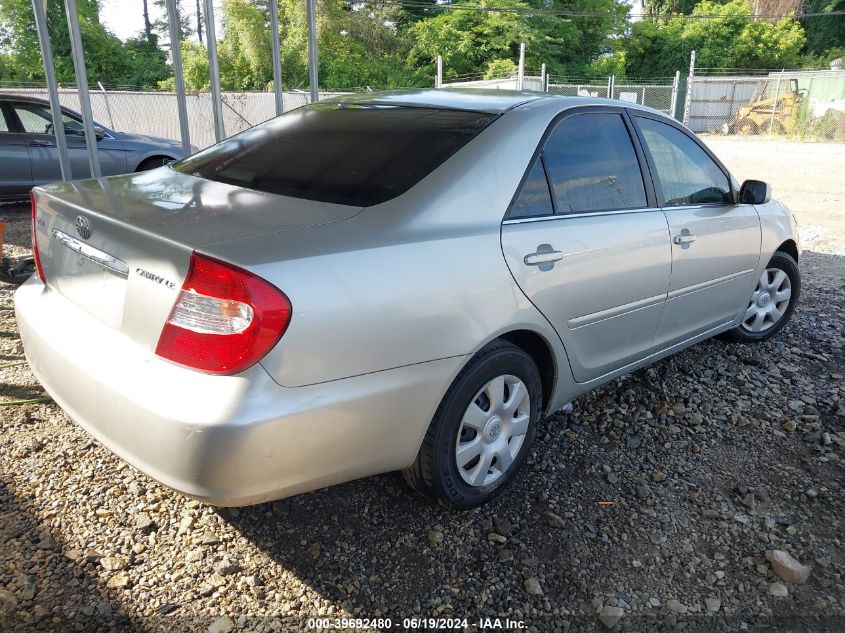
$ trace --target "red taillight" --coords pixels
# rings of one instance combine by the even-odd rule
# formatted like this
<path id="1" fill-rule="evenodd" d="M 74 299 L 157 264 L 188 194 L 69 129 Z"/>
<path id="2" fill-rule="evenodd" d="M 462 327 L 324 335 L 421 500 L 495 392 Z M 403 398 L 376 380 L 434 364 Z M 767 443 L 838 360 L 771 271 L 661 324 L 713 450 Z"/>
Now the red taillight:
<path id="1" fill-rule="evenodd" d="M 271 350 L 286 330 L 291 318 L 291 305 L 286 295 L 273 285 L 253 274 L 230 264 L 193 252 L 183 287 L 169 318 L 162 331 L 156 350 L 158 356 L 193 369 L 216 374 L 236 374 L 255 364 Z"/>
<path id="2" fill-rule="evenodd" d="M 31 210 L 32 222 L 32 250 L 37 273 L 42 282 L 44 282 L 45 278 L 41 262 L 37 239 L 36 218 L 37 220 L 37 209 L 34 192 L 30 191 Z"/>

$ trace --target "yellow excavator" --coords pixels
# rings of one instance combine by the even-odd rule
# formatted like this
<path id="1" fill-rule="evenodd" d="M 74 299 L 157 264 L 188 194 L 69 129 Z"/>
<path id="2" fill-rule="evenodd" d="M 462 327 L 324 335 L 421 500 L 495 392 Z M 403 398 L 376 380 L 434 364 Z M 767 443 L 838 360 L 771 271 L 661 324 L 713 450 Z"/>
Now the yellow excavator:
<path id="1" fill-rule="evenodd" d="M 772 133 L 783 134 L 789 134 L 794 131 L 797 112 L 799 105 L 806 95 L 806 90 L 798 88 L 798 80 L 793 78 L 788 80 L 789 89 L 776 97 L 767 95 L 776 91 L 777 79 L 770 79 L 764 83 L 751 99 L 747 105 L 740 108 L 732 122 L 724 124 L 723 129 L 724 134 L 736 133 L 743 136 Z"/>

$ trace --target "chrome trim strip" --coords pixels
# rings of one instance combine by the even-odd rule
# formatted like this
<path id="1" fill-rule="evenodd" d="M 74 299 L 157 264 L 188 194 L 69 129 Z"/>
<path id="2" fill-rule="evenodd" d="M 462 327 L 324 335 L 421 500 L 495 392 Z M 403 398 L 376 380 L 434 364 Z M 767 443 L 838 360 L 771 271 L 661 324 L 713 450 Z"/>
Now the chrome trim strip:
<path id="1" fill-rule="evenodd" d="M 576 218 L 599 216 L 610 216 L 615 215 L 663 211 L 659 208 L 646 207 L 648 208 L 591 212 L 587 212 L 568 214 L 561 214 L 541 216 L 525 218 L 516 218 L 503 220 L 503 225 L 530 223 L 542 221 L 561 220 Z"/>
<path id="2" fill-rule="evenodd" d="M 703 282 L 690 286 L 672 291 L 668 293 L 668 300 L 670 300 L 705 289 L 709 287 L 730 281 L 754 273 L 753 269 L 742 271 L 711 280 Z"/>
<path id="3" fill-rule="evenodd" d="M 128 266 L 122 261 L 102 251 L 82 242 L 59 230 L 53 229 L 52 233 L 54 238 L 66 247 L 92 262 L 115 274 L 127 280 L 129 271 Z"/>
<path id="4" fill-rule="evenodd" d="M 630 313 L 662 303 L 666 298 L 666 293 L 654 296 L 629 303 L 571 319 L 567 322 L 567 326 L 573 330 Z"/>

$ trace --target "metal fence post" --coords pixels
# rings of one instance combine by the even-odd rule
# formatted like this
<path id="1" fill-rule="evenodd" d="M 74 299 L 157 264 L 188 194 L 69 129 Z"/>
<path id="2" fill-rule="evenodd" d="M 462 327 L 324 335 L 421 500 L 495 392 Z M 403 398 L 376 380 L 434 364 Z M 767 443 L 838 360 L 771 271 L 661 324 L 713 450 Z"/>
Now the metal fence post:
<path id="1" fill-rule="evenodd" d="M 41 0 L 32 0 L 33 8 L 40 47 L 42 55 L 53 124 L 53 130 L 56 140 L 62 177 L 66 181 L 72 179 L 72 174 L 60 105 L 53 61 L 51 44 L 46 19 L 45 7 Z"/>
<path id="2" fill-rule="evenodd" d="M 278 10 L 278 0 L 269 0 L 270 16 L 270 23 L 272 38 L 272 57 L 275 105 L 277 116 L 283 114 L 284 110 L 283 105 L 282 78 L 281 70 L 280 47 L 279 21 Z"/>
<path id="3" fill-rule="evenodd" d="M 691 102 L 692 92 L 695 74 L 695 67 L 696 51 L 692 49 L 690 59 L 690 65 L 689 74 L 687 80 L 687 88 L 685 98 L 683 119 L 683 123 L 686 127 L 689 125 Z"/>
<path id="4" fill-rule="evenodd" d="M 775 118 L 778 105 L 780 87 L 784 69 L 782 69 L 777 79 L 772 110 L 769 127 L 769 135 L 773 134 L 775 127 Z"/>
<path id="5" fill-rule="evenodd" d="M 614 73 L 612 76 L 611 74 L 611 97 L 609 98 L 615 98 L 616 84 L 616 78 Z"/>
<path id="6" fill-rule="evenodd" d="M 212 106 L 215 134 L 215 139 L 218 143 L 226 137 L 223 116 L 222 99 L 217 52 L 216 29 L 212 0 L 205 0 L 204 9 L 206 28 L 206 37 L 208 46 L 209 70 L 211 84 Z"/>
<path id="7" fill-rule="evenodd" d="M 542 64 L 541 65 L 541 91 L 545 92 L 546 90 L 546 64 L 544 63 Z"/>
<path id="8" fill-rule="evenodd" d="M 518 69 L 517 81 L 516 90 L 523 90 L 524 77 L 525 55 L 525 44 L 521 42 L 520 47 L 520 51 Z"/>
<path id="9" fill-rule="evenodd" d="M 104 87 L 102 83 L 98 80 L 97 84 L 103 96 L 104 101 L 109 119 L 110 125 L 114 129 L 114 123 L 107 92 Z"/>
<path id="10" fill-rule="evenodd" d="M 670 104 L 670 115 L 673 119 L 677 119 L 677 100 L 679 88 L 680 76 L 680 71 L 678 70 L 675 74 L 673 83 L 671 99 Z"/>
<path id="11" fill-rule="evenodd" d="M 443 82 L 443 60 L 441 55 L 437 55 L 436 64 L 436 69 L 435 88 L 442 88 Z"/>
<path id="12" fill-rule="evenodd" d="M 318 48 L 316 22 L 316 9 L 315 0 L 306 0 L 309 47 L 309 68 L 310 90 L 311 101 L 316 103 L 319 99 L 318 76 Z"/>
<path id="13" fill-rule="evenodd" d="M 83 118 L 83 123 L 91 173 L 93 177 L 98 178 L 102 176 L 97 144 L 98 140 L 96 134 L 91 108 L 87 74 L 79 26 L 76 0 L 64 0 L 67 17 L 73 61 L 77 83 L 79 100 Z"/>
<path id="14" fill-rule="evenodd" d="M 176 0 L 167 0 L 168 20 L 172 62 L 174 73 L 178 117 L 179 119 L 180 133 L 183 152 L 188 156 L 191 152 L 190 136 L 181 53 L 181 31 L 180 22 Z"/>
<path id="15" fill-rule="evenodd" d="M 607 86 L 607 97 L 608 99 L 612 98 L 612 91 L 611 76 L 608 77 Z"/>

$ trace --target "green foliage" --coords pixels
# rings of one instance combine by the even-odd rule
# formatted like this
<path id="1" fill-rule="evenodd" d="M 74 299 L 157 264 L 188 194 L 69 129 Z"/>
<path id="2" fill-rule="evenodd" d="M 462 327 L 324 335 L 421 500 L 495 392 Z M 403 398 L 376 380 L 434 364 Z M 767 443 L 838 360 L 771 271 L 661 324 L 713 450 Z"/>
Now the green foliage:
<path id="1" fill-rule="evenodd" d="M 802 21 L 807 37 L 807 51 L 812 54 L 833 59 L 837 57 L 828 55 L 825 53 L 832 49 L 845 47 L 845 18 L 841 15 L 833 16 L 815 17 L 807 18 Z M 845 11 L 845 0 L 808 0 L 804 10 L 809 13 L 831 13 L 835 11 Z"/>
<path id="2" fill-rule="evenodd" d="M 439 53 L 444 58 L 444 78 L 448 80 L 461 75 L 478 74 L 492 61 L 499 59 L 518 59 L 520 42 L 526 43 L 526 67 L 536 73 L 544 62 L 550 74 L 564 74 L 578 72 L 609 48 L 608 36 L 622 33 L 628 6 L 617 0 L 576 0 L 565 2 L 558 0 L 498 0 L 494 6 L 518 11 L 500 13 L 458 10 L 443 11 L 432 17 L 417 22 L 410 27 L 409 33 L 414 43 L 408 59 L 410 65 L 416 67 L 431 66 Z M 542 13 L 550 9 L 607 13 L 610 18 L 585 18 L 571 19 Z M 476 4 L 476 0 L 455 0 L 454 4 Z M 524 11 L 537 7 L 538 13 L 532 16 Z"/>
<path id="3" fill-rule="evenodd" d="M 169 72 L 164 55 L 154 43 L 134 39 L 124 44 L 100 24 L 98 3 L 94 0 L 77 0 L 80 28 L 89 83 L 101 82 L 110 85 L 152 86 Z M 0 66 L 0 80 L 27 81 L 41 81 L 44 77 L 43 62 L 40 53 L 31 0 L 1 0 L 0 10 L 0 48 L 8 60 Z M 67 21 L 62 0 L 49 0 L 47 6 L 48 30 L 50 34 L 57 78 L 60 83 L 75 83 Z"/>
<path id="4" fill-rule="evenodd" d="M 518 71 L 518 64 L 510 59 L 496 59 L 488 62 L 483 78 L 486 79 L 492 79 L 509 78 L 515 76 Z"/>
<path id="5" fill-rule="evenodd" d="M 668 76 L 679 70 L 687 69 L 690 51 L 696 50 L 697 66 L 703 68 L 770 68 L 791 67 L 797 65 L 806 39 L 802 26 L 793 18 L 784 18 L 773 24 L 764 20 L 752 20 L 746 16 L 751 12 L 747 0 L 730 0 L 723 4 L 709 0 L 702 0 L 693 8 L 692 15 L 720 15 L 723 19 L 695 19 L 673 18 L 666 20 L 645 20 L 634 25 L 628 40 L 626 50 L 626 69 L 629 76 Z"/>

